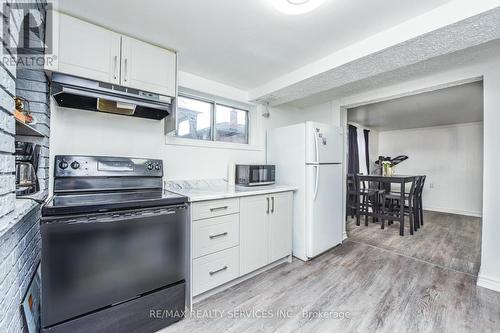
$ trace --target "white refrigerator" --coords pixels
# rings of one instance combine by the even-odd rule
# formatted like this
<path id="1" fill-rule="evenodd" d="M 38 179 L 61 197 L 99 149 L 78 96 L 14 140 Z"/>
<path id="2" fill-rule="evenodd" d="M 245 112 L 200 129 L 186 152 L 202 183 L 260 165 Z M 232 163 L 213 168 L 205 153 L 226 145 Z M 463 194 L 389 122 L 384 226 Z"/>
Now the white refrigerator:
<path id="1" fill-rule="evenodd" d="M 307 261 L 343 242 L 343 137 L 341 128 L 315 122 L 306 122 L 281 128 L 272 129 L 267 132 L 267 163 L 276 165 L 276 183 L 281 184 L 296 185 L 298 189 L 294 195 L 293 255 L 302 260 Z"/>

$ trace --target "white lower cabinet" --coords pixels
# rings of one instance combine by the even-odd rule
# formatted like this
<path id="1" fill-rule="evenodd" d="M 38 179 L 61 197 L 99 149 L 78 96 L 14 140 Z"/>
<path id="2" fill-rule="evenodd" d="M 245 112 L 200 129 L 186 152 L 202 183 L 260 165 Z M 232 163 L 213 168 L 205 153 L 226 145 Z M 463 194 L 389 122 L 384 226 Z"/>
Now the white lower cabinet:
<path id="1" fill-rule="evenodd" d="M 240 199 L 240 273 L 244 275 L 268 264 L 268 235 L 268 201 L 270 200 L 268 196 L 258 196 L 246 197 Z"/>
<path id="2" fill-rule="evenodd" d="M 239 276 L 239 248 L 238 246 L 205 256 L 193 260 L 193 294 L 197 295 L 230 281 Z"/>
<path id="3" fill-rule="evenodd" d="M 196 221 L 193 224 L 192 239 L 193 237 L 193 258 L 197 258 L 212 253 L 236 246 L 239 244 L 239 213 Z"/>
<path id="4" fill-rule="evenodd" d="M 271 195 L 271 206 L 272 208 L 269 217 L 268 225 L 269 235 L 269 262 L 273 262 L 282 258 L 292 253 L 292 232 L 293 192 L 285 192 Z"/>
<path id="5" fill-rule="evenodd" d="M 230 198 L 232 199 L 208 200 L 210 201 L 197 202 L 192 205 L 192 219 L 195 220 L 204 219 L 213 217 L 239 213 L 239 198 Z"/>
<path id="6" fill-rule="evenodd" d="M 246 274 L 284 257 L 291 254 L 292 229 L 292 192 L 285 192 L 275 194 L 246 197 L 240 199 L 240 274 Z"/>
<path id="7" fill-rule="evenodd" d="M 196 296 L 237 278 L 257 270 L 273 262 L 291 255 L 292 251 L 292 214 L 293 192 L 282 192 L 265 195 L 258 195 L 245 197 L 196 202 L 192 204 L 192 245 L 191 249 L 192 265 L 192 296 Z"/>

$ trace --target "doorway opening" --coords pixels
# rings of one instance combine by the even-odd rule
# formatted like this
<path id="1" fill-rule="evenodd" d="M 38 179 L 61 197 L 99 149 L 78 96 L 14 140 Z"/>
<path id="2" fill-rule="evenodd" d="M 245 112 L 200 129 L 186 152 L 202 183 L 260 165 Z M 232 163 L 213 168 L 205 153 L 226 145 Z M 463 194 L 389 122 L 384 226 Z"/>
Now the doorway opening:
<path id="1" fill-rule="evenodd" d="M 483 179 L 483 84 L 482 79 L 466 83 L 347 108 L 348 157 L 347 184 L 349 194 L 349 180 L 355 174 L 395 177 L 382 184 L 377 181 L 356 181 L 356 191 L 360 196 L 359 204 L 351 200 L 357 196 L 346 196 L 346 229 L 349 239 L 392 251 L 450 269 L 477 276 L 480 267 L 481 247 L 481 226 Z M 404 206 L 398 196 L 402 187 L 390 182 L 399 176 L 415 176 L 415 181 L 406 183 Z M 389 218 L 395 210 L 404 211 L 406 216 L 404 224 L 405 232 L 402 238 L 399 233 L 400 223 Z M 420 176 L 426 176 L 420 191 L 421 203 L 410 198 L 418 199 Z M 412 215 L 414 234 L 410 234 L 410 215 Z M 357 225 L 356 209 L 361 211 L 359 225 Z M 379 218 L 372 213 L 376 213 L 387 218 Z"/>

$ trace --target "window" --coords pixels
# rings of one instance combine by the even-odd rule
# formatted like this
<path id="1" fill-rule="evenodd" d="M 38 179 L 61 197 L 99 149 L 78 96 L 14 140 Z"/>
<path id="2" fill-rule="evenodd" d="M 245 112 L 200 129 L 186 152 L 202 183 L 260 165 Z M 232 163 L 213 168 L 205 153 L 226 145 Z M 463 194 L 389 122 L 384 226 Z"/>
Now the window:
<path id="1" fill-rule="evenodd" d="M 182 95 L 178 97 L 177 132 L 177 137 L 194 139 L 212 141 L 218 141 L 244 144 L 248 144 L 248 130 L 249 126 L 248 115 L 248 110 L 234 107 L 228 105 L 218 104 L 214 101 L 188 96 Z"/>
<path id="2" fill-rule="evenodd" d="M 243 110 L 221 105 L 216 105 L 215 120 L 215 141 L 221 141 L 246 144 L 248 142 L 248 111 Z"/>
<path id="3" fill-rule="evenodd" d="M 212 140 L 212 125 L 213 104 L 200 100 L 179 96 L 178 101 L 178 112 L 177 117 L 178 121 L 177 130 L 177 136 L 179 137 L 203 140 Z"/>

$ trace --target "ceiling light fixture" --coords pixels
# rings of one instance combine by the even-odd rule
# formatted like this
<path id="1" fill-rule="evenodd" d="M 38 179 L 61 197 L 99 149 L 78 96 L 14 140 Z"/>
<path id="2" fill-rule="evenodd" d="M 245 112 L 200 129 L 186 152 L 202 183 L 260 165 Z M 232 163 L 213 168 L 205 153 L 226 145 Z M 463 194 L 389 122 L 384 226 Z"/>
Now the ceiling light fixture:
<path id="1" fill-rule="evenodd" d="M 292 15 L 297 15 L 306 13 L 311 11 L 319 7 L 325 0 L 272 0 L 274 7 L 279 11 L 285 14 Z"/>

